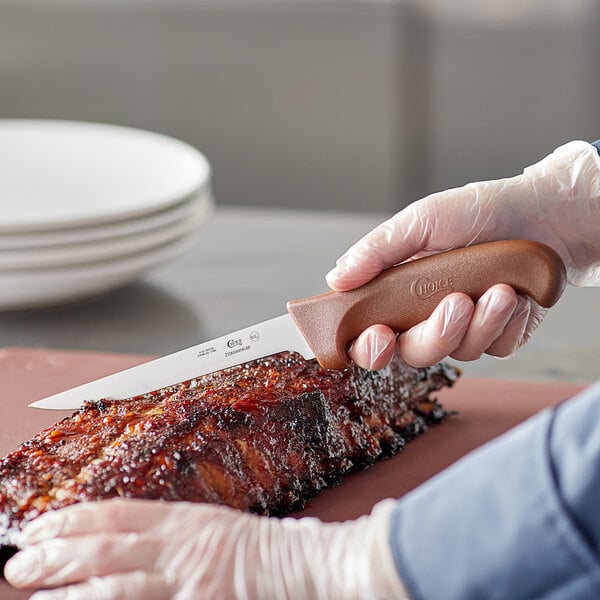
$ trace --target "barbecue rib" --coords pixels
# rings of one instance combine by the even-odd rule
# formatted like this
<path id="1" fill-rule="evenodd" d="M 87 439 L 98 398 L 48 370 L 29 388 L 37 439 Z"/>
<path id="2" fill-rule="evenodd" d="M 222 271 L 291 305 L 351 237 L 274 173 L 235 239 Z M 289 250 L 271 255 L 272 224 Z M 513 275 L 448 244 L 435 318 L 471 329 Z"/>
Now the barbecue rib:
<path id="1" fill-rule="evenodd" d="M 119 496 L 152 499 L 215 502 L 263 514 L 282 514 L 302 507 L 305 501 L 327 485 L 336 485 L 349 470 L 365 467 L 380 458 L 393 454 L 426 428 L 426 424 L 442 419 L 445 411 L 430 397 L 432 392 L 455 382 L 458 372 L 444 363 L 427 369 L 413 369 L 397 359 L 383 371 L 369 372 L 352 366 L 340 371 L 327 370 L 295 354 L 284 353 L 214 373 L 183 384 L 124 401 L 102 401 L 89 403 L 66 419 L 42 431 L 0 461 L 0 545 L 15 545 L 20 526 L 43 512 L 76 503 Z"/>

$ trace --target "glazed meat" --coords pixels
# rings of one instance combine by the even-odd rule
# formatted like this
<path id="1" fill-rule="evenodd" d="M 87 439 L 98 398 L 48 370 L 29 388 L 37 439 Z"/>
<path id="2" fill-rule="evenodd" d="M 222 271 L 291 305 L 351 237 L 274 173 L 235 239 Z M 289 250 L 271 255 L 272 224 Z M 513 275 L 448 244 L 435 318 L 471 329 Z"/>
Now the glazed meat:
<path id="1" fill-rule="evenodd" d="M 410 367 L 397 359 L 380 372 L 368 372 L 352 366 L 340 371 L 327 370 L 294 354 L 282 353 L 128 400 L 89 402 L 71 416 L 35 436 L 0 461 L 0 545 L 13 545 L 20 526 L 43 512 L 76 503 L 120 496 L 137 498 L 219 503 L 262 514 L 282 514 L 302 507 L 306 500 L 328 485 L 336 485 L 348 471 L 369 466 L 377 459 L 393 454 L 426 428 L 427 424 L 442 419 L 444 411 L 431 396 L 434 391 L 453 384 L 458 372 L 444 363 L 424 370 Z"/>

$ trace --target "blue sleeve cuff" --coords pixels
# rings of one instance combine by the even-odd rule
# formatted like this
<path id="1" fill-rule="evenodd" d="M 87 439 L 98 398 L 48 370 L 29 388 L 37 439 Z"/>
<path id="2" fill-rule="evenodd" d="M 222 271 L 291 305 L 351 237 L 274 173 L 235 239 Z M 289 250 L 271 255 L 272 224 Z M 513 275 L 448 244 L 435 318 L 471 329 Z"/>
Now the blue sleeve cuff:
<path id="1" fill-rule="evenodd" d="M 557 488 L 549 447 L 556 411 L 548 410 L 473 453 L 399 501 L 392 516 L 390 542 L 397 569 L 414 600 L 472 600 L 484 598 L 540 598 L 556 600 L 600 598 L 600 560 L 593 546 L 571 517 Z M 600 409 L 596 409 L 596 434 L 600 436 Z M 594 420 L 594 415 L 584 414 L 584 419 Z M 595 397 L 596 406 L 600 406 L 600 398 Z M 600 480 L 599 473 L 589 475 Z"/>
<path id="2" fill-rule="evenodd" d="M 596 148 L 599 154 L 600 154 L 600 140 L 598 140 L 592 143 Z"/>

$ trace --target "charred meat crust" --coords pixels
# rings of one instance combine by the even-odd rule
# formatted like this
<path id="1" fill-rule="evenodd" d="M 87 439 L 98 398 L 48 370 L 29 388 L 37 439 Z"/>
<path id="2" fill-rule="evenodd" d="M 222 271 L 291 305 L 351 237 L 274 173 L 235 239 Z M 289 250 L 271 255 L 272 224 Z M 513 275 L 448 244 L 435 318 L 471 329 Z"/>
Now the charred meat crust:
<path id="1" fill-rule="evenodd" d="M 427 369 L 413 369 L 397 359 L 387 368 L 373 373 L 352 366 L 340 371 L 325 370 L 314 361 L 306 361 L 296 354 L 282 353 L 129 400 L 89 402 L 76 413 L 33 437 L 0 461 L 0 545 L 12 546 L 22 525 L 44 512 L 79 502 L 121 497 L 218 503 L 257 513 L 277 515 L 301 508 L 308 499 L 327 486 L 338 484 L 346 473 L 394 454 L 432 423 L 441 420 L 446 413 L 431 396 L 434 391 L 454 383 L 459 371 L 443 363 Z"/>

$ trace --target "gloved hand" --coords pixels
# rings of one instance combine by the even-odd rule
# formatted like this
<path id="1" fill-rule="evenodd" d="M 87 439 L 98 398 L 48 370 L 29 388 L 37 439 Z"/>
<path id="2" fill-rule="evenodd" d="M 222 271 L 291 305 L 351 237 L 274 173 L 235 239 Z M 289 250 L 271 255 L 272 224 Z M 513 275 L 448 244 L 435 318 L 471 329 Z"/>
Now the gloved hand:
<path id="1" fill-rule="evenodd" d="M 239 598 L 264 600 L 273 599 L 402 599 L 408 597 L 396 572 L 389 546 L 389 518 L 395 501 L 380 502 L 369 516 L 339 524 L 325 524 L 315 518 L 281 519 L 256 516 L 215 505 L 117 499 L 95 503 L 84 503 L 42 515 L 25 528 L 22 538 L 23 549 L 7 562 L 4 575 L 12 585 L 22 588 L 49 587 L 58 589 L 35 593 L 31 600 L 82 600 L 107 599 L 132 600 Z"/>
<path id="2" fill-rule="evenodd" d="M 337 262 L 337 266 L 326 276 L 330 287 L 339 291 L 349 290 L 364 284 L 384 269 L 405 261 L 453 248 L 502 239 L 531 239 L 546 243 L 557 251 L 566 264 L 568 281 L 577 286 L 600 285 L 600 156 L 593 145 L 580 141 L 574 141 L 560 147 L 538 163 L 525 169 L 521 175 L 506 179 L 474 183 L 432 195 L 410 205 L 370 232 L 353 246 Z M 418 367 L 431 365 L 448 356 L 461 360 L 475 360 L 485 353 L 501 357 L 509 356 L 525 343 L 546 312 L 528 298 L 518 297 L 510 287 L 499 285 L 492 288 L 475 304 L 464 294 L 451 294 L 444 299 L 429 319 L 397 337 L 389 328 L 379 325 L 368 329 L 355 340 L 349 354 L 358 365 L 370 369 L 380 369 L 392 359 L 395 345 L 406 362 Z"/>

